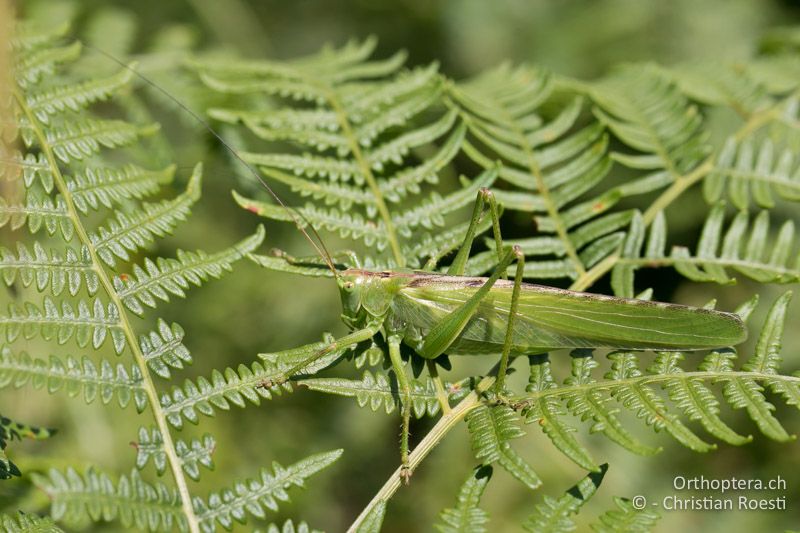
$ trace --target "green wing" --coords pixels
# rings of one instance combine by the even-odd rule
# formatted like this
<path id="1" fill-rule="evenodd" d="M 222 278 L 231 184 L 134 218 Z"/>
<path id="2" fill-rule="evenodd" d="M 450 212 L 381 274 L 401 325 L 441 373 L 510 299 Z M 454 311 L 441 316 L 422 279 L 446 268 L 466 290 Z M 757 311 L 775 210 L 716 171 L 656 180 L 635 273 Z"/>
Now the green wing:
<path id="1" fill-rule="evenodd" d="M 588 348 L 601 347 L 622 349 L 696 350 L 735 345 L 746 339 L 746 331 L 740 319 L 733 314 L 680 305 L 582 293 L 523 283 L 513 335 L 513 350 L 518 353 L 533 353 L 562 348 Z M 398 317 L 409 324 L 416 335 L 422 335 L 446 316 L 459 308 L 483 283 L 486 279 L 445 276 L 421 276 L 404 286 L 394 299 L 393 310 Z M 512 282 L 500 280 L 496 283 L 447 353 L 495 353 L 502 346 L 511 302 Z"/>

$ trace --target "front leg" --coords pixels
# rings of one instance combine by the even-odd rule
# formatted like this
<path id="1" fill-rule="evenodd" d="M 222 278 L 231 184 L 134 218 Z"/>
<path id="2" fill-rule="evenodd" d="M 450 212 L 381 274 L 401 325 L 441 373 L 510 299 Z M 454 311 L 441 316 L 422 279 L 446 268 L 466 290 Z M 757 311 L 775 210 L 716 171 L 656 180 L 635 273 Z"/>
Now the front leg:
<path id="1" fill-rule="evenodd" d="M 296 364 L 286 371 L 277 376 L 261 381 L 257 387 L 268 388 L 281 385 L 289 380 L 293 375 L 297 374 L 317 361 L 329 354 L 341 348 L 367 340 L 371 338 L 380 330 L 381 322 L 373 322 L 362 329 L 351 332 L 351 333 L 333 341 L 321 348 L 305 359 Z"/>

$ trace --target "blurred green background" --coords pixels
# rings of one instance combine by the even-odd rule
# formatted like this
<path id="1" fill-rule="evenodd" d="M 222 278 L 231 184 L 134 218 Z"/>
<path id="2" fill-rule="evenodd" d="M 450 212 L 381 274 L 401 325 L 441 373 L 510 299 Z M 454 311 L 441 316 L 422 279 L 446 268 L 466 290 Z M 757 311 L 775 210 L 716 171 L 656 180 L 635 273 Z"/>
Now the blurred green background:
<path id="1" fill-rule="evenodd" d="M 633 0 L 571 1 L 349 1 L 140 0 L 136 2 L 87 0 L 80 2 L 36 1 L 18 3 L 20 13 L 57 25 L 70 20 L 73 33 L 124 59 L 137 58 L 166 86 L 191 103 L 203 104 L 173 77 L 183 52 L 228 49 L 249 57 L 290 58 L 317 50 L 323 43 L 377 35 L 379 58 L 402 48 L 408 50 L 410 66 L 438 61 L 443 72 L 458 79 L 505 61 L 534 63 L 572 77 L 593 78 L 624 61 L 655 61 L 668 64 L 698 59 L 733 61 L 752 56 L 770 29 L 800 22 L 800 3 L 785 1 L 729 0 L 668 2 Z M 354 401 L 301 391 L 245 410 L 234 408 L 185 431 L 193 435 L 210 432 L 217 438 L 216 470 L 191 487 L 200 496 L 251 475 L 274 459 L 285 465 L 316 452 L 343 447 L 346 455 L 330 469 L 314 477 L 307 491 L 293 492 L 294 505 L 283 505 L 280 516 L 306 519 L 313 526 L 337 532 L 350 523 L 397 465 L 399 418 L 358 408 Z M 190 292 L 189 298 L 159 308 L 159 316 L 183 325 L 195 363 L 186 376 L 208 375 L 211 370 L 253 361 L 256 353 L 284 349 L 319 339 L 324 331 L 342 333 L 337 292 L 330 280 L 310 280 L 267 272 L 241 261 L 230 276 Z M 653 501 L 671 492 L 674 476 L 769 478 L 779 474 L 788 480 L 789 512 L 664 512 L 658 531 L 774 531 L 800 524 L 800 459 L 796 446 L 770 442 L 740 413 L 724 412 L 724 418 L 743 434 L 754 433 L 754 443 L 740 448 L 725 446 L 703 457 L 635 423 L 629 425 L 644 441 L 664 446 L 661 456 L 640 458 L 599 437 L 578 433 L 597 459 L 611 464 L 602 489 L 583 511 L 582 525 L 611 506 L 611 496 L 643 494 Z M 12 452 L 24 471 L 69 459 L 73 464 L 92 461 L 112 471 L 127 472 L 133 464 L 134 452 L 126 443 L 135 439 L 138 426 L 151 421 L 129 409 L 122 411 L 22 389 L 0 393 L 3 410 L 26 422 L 61 428 L 58 436 L 49 442 L 15 445 Z M 208 165 L 203 197 L 189 222 L 151 251 L 158 255 L 171 255 L 176 248 L 218 250 L 254 231 L 256 219 L 233 205 L 229 192 L 238 183 L 227 156 L 189 118 L 155 97 L 152 111 L 167 135 L 183 180 L 198 159 Z M 465 427 L 456 428 L 415 473 L 411 486 L 400 490 L 390 506 L 384 531 L 429 531 L 441 508 L 453 505 L 457 489 L 474 464 Z M 544 479 L 544 487 L 533 494 L 498 468 L 484 499 L 493 531 L 514 531 L 544 494 L 557 495 L 585 475 L 533 427 L 530 435 L 514 444 Z M 755 288 L 745 283 L 733 288 L 677 283 L 673 273 L 653 271 L 639 284 L 655 286 L 660 296 L 698 305 L 716 296 L 727 310 L 746 299 Z M 293 227 L 267 226 L 267 245 L 309 254 Z M 696 234 L 706 209 L 700 202 L 687 203 L 680 214 L 684 235 Z M 800 368 L 800 333 L 790 327 L 784 352 L 789 370 Z M 800 427 L 797 412 L 780 405 L 777 414 L 791 431 Z M 24 490 L 16 481 L 0 484 L 0 502 Z M 783 288 L 762 287 L 762 302 L 771 302 Z M 414 435 L 424 435 L 430 421 L 415 424 Z M 116 525 L 97 525 L 93 531 L 116 531 Z M 326 374 L 341 375 L 352 371 L 342 366 Z M 32 507 L 43 502 L 41 495 L 29 495 Z"/>

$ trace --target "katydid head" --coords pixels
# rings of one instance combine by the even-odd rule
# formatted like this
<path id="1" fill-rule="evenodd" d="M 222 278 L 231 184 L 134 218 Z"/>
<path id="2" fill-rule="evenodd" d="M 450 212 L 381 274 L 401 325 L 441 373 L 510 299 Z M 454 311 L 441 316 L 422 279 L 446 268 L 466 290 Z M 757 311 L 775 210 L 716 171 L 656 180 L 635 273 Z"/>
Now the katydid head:
<path id="1" fill-rule="evenodd" d="M 351 315 L 358 312 L 361 306 L 361 292 L 358 286 L 360 279 L 359 277 L 345 274 L 341 274 L 337 280 L 343 307 L 343 311 L 347 314 Z"/>
<path id="2" fill-rule="evenodd" d="M 354 327 L 360 322 L 362 307 L 362 297 L 364 293 L 364 277 L 348 270 L 338 274 L 336 278 L 342 303 L 342 319 L 349 325 Z"/>
<path id="3" fill-rule="evenodd" d="M 373 271 L 356 268 L 339 272 L 337 278 L 343 310 L 342 317 L 345 322 L 352 327 L 364 327 L 368 322 L 376 320 L 383 321 L 389 314 L 392 302 L 399 290 L 413 279 L 412 271 Z"/>

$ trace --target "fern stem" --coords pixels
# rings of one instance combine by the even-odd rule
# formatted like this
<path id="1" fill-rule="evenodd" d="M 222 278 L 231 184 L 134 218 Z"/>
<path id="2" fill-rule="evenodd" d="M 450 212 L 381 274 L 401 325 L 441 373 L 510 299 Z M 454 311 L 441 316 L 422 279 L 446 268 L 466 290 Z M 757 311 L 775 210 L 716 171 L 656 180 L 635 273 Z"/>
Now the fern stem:
<path id="1" fill-rule="evenodd" d="M 677 177 L 669 188 L 664 191 L 643 214 L 643 221 L 646 228 L 653 221 L 658 213 L 663 211 L 673 202 L 692 186 L 714 170 L 717 154 L 712 152 L 705 161 L 688 173 Z M 611 270 L 621 259 L 621 244 L 616 250 L 589 270 L 580 275 L 571 285 L 569 289 L 579 291 L 587 289 Z M 749 119 L 736 133 L 734 137 L 737 141 L 741 140 L 770 122 L 780 117 L 779 109 L 793 98 L 797 96 L 793 93 L 769 108 L 751 115 Z"/>
<path id="2" fill-rule="evenodd" d="M 472 410 L 480 405 L 482 393 L 489 389 L 495 381 L 495 377 L 485 377 L 478 384 L 473 391 L 448 413 L 443 415 L 431 430 L 415 448 L 409 456 L 408 467 L 412 473 L 430 452 L 435 448 L 448 432 Z M 388 501 L 402 485 L 402 468 L 398 467 L 356 519 L 347 531 L 351 533 L 355 533 L 375 507 Z"/>
<path id="3" fill-rule="evenodd" d="M 650 206 L 643 214 L 643 219 L 645 226 L 649 226 L 655 218 L 658 213 L 665 210 L 669 205 L 689 188 L 707 175 L 714 169 L 713 160 L 709 158 L 690 173 L 678 177 L 669 188 L 662 193 Z"/>
<path id="4" fill-rule="evenodd" d="M 617 250 L 598 263 L 583 275 L 577 279 L 570 285 L 569 289 L 576 291 L 583 291 L 590 287 L 611 270 L 620 259 L 620 253 L 619 248 Z"/>
<path id="5" fill-rule="evenodd" d="M 120 326 L 123 330 L 134 359 L 142 374 L 142 386 L 146 393 L 158 428 L 163 438 L 164 449 L 181 499 L 182 508 L 190 533 L 200 533 L 199 522 L 195 514 L 187 484 L 182 470 L 181 463 L 171 436 L 166 418 L 160 407 L 158 393 L 124 306 L 101 262 L 82 222 L 71 193 L 62 174 L 56 158 L 38 121 L 27 105 L 24 96 L 15 87 L 14 94 L 16 102 L 24 112 L 47 160 L 57 189 L 64 201 L 77 236 L 88 249 L 94 270 L 100 283 L 119 312 Z"/>
<path id="6" fill-rule="evenodd" d="M 394 257 L 399 267 L 405 267 L 405 258 L 401 250 L 396 230 L 389 211 L 377 181 L 355 135 L 345 112 L 334 92 L 328 89 L 323 89 L 342 129 L 342 132 L 347 139 L 350 149 L 362 173 L 374 196 L 377 209 L 385 225 L 387 237 Z"/>

